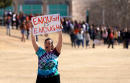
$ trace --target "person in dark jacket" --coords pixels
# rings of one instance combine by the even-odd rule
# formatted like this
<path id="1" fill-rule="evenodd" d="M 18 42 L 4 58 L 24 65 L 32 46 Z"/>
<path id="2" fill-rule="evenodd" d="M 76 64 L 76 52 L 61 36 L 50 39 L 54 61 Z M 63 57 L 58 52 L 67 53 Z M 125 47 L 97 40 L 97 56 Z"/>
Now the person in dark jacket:
<path id="1" fill-rule="evenodd" d="M 128 49 L 129 43 L 129 35 L 130 35 L 126 27 L 124 34 L 124 48 Z"/>
<path id="2" fill-rule="evenodd" d="M 70 34 L 71 43 L 72 47 L 76 47 L 76 35 L 73 30 Z"/>

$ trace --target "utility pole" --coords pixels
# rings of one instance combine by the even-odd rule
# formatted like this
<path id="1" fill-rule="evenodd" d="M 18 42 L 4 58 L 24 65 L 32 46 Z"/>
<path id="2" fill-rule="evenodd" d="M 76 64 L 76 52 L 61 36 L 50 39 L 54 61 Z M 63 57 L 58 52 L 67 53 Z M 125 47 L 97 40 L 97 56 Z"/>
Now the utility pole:
<path id="1" fill-rule="evenodd" d="M 72 16 L 72 0 L 69 0 L 69 16 Z"/>
<path id="2" fill-rule="evenodd" d="M 48 1 L 46 0 L 42 0 L 43 6 L 43 15 L 45 15 L 49 12 L 47 12 L 47 7 Z"/>
<path id="3" fill-rule="evenodd" d="M 103 7 L 102 12 L 102 16 L 103 20 L 102 18 L 102 24 L 105 25 L 105 11 Z"/>
<path id="4" fill-rule="evenodd" d="M 102 10 L 102 24 L 105 25 L 105 8 L 104 1 L 101 0 Z"/>

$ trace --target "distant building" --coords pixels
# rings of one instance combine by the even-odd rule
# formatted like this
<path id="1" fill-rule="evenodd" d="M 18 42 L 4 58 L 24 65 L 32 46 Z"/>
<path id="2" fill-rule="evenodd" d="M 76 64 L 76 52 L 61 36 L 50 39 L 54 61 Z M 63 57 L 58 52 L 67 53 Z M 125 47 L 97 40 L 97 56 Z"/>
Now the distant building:
<path id="1" fill-rule="evenodd" d="M 29 13 L 36 14 L 49 14 L 58 13 L 62 16 L 70 16 L 70 12 L 69 14 L 70 10 L 69 12 L 70 8 L 69 10 L 70 6 L 69 7 L 70 3 L 69 5 L 70 1 L 71 0 L 13 0 L 14 4 L 13 6 L 15 7 L 14 10 L 16 13 L 20 12 L 21 11 L 25 13 L 26 14 L 31 14 Z"/>
<path id="2" fill-rule="evenodd" d="M 87 15 L 89 15 L 89 9 L 91 2 L 96 1 L 100 1 L 98 0 L 13 0 L 13 3 L 11 7 L 6 8 L 6 10 L 10 10 L 16 13 L 19 13 L 21 11 L 25 13 L 26 14 L 42 14 L 42 15 L 46 14 L 50 14 L 59 13 L 61 16 L 66 17 L 70 17 L 74 20 L 82 21 L 86 21 L 87 19 Z M 1 12 L 3 12 L 3 10 L 0 10 L 0 12 L 1 13 L 0 16 L 2 16 L 2 13 Z"/>

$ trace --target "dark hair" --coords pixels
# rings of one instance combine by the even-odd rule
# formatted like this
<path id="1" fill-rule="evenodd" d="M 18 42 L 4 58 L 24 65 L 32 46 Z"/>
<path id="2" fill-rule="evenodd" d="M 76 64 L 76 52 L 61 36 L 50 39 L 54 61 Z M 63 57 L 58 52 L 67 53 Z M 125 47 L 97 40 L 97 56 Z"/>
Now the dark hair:
<path id="1" fill-rule="evenodd" d="M 45 44 L 46 42 L 46 41 L 51 40 L 53 39 L 50 38 L 46 38 L 48 39 L 45 39 Z"/>
<path id="2" fill-rule="evenodd" d="M 50 38 L 45 39 L 45 40 L 44 44 L 45 43 L 49 40 L 51 40 L 52 42 L 51 41 L 52 46 L 51 50 L 55 49 L 54 48 L 53 43 L 53 40 Z"/>

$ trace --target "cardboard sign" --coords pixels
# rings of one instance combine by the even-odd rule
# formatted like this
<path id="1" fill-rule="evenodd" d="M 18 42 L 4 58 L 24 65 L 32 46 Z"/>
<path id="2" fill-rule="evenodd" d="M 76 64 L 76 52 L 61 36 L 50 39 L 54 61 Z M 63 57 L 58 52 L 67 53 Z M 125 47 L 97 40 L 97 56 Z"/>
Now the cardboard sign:
<path id="1" fill-rule="evenodd" d="M 33 33 L 34 35 L 47 34 L 49 33 L 61 31 L 60 22 L 60 15 L 58 14 L 50 14 L 52 15 L 48 15 L 40 16 L 32 17 L 31 20 L 34 28 L 33 29 Z"/>

